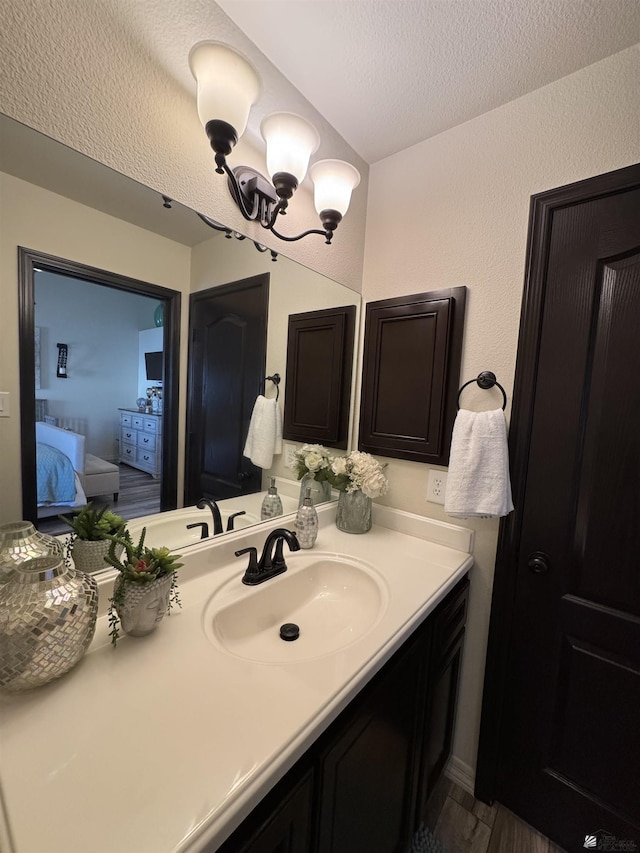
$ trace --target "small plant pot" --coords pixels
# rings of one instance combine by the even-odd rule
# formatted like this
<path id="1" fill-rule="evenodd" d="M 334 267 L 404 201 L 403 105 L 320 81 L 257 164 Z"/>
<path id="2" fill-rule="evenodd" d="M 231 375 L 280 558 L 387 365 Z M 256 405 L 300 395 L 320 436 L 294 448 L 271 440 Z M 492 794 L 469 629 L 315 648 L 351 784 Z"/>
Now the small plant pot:
<path id="1" fill-rule="evenodd" d="M 164 617 L 168 610 L 170 598 L 172 581 L 175 573 L 170 573 L 148 583 L 137 583 L 125 580 L 121 577 L 117 578 L 114 586 L 113 605 L 119 619 L 123 632 L 130 636 L 137 637 L 145 636 L 153 632 Z"/>
<path id="2" fill-rule="evenodd" d="M 299 499 L 299 507 L 303 505 L 304 499 L 306 496 L 306 490 L 310 487 L 312 503 L 314 506 L 331 500 L 331 484 L 327 481 L 317 481 L 313 472 L 309 472 L 302 477 Z"/>
<path id="3" fill-rule="evenodd" d="M 336 527 L 343 532 L 354 534 L 360 534 L 368 532 L 372 526 L 372 500 L 359 490 L 352 492 L 340 492 L 336 514 Z"/>
<path id="4" fill-rule="evenodd" d="M 107 569 L 109 566 L 105 559 L 109 551 L 111 544 L 111 540 L 100 540 L 92 541 L 75 538 L 71 547 L 71 554 L 75 567 L 80 571 L 91 574 Z M 123 545 L 116 545 L 115 553 L 119 558 L 123 551 Z"/>

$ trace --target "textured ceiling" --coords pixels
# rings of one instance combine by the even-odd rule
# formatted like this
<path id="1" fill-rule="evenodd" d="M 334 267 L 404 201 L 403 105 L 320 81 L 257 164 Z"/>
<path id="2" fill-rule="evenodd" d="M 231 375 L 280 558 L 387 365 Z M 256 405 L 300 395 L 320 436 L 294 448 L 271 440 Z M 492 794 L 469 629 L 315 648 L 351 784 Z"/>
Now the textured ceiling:
<path id="1" fill-rule="evenodd" d="M 185 59 L 190 45 L 205 38 L 223 39 L 246 51 L 264 74 L 265 56 L 369 164 L 515 99 L 640 41 L 640 2 L 636 0 L 218 0 L 218 5 L 259 49 L 254 54 L 241 33 L 235 36 L 232 22 L 220 30 L 220 11 L 211 0 L 109 0 L 118 14 L 173 75 L 192 85 Z M 265 79 L 265 98 L 275 97 Z"/>

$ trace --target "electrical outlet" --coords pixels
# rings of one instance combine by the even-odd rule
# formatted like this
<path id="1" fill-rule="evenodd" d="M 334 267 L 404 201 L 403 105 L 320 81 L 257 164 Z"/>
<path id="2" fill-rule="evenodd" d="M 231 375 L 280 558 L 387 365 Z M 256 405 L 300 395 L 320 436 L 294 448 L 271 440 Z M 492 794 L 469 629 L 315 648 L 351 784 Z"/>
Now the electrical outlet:
<path id="1" fill-rule="evenodd" d="M 286 467 L 290 468 L 293 463 L 294 459 L 294 455 L 296 450 L 296 446 L 292 444 L 284 444 L 284 455 L 285 463 Z"/>
<path id="2" fill-rule="evenodd" d="M 430 469 L 428 475 L 427 496 L 427 500 L 439 504 L 444 505 L 445 501 L 445 497 L 447 474 L 446 472 Z"/>

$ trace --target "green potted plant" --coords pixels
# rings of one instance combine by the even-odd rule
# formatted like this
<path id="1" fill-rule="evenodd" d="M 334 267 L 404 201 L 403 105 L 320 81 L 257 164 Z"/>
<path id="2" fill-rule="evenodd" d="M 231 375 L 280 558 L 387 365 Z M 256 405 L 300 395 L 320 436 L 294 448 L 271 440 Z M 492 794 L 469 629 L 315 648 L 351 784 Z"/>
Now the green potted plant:
<path id="1" fill-rule="evenodd" d="M 331 485 L 330 481 L 332 457 L 326 448 L 318 444 L 305 444 L 294 452 L 291 469 L 301 483 L 299 506 L 301 506 L 306 495 L 306 490 L 310 488 L 313 505 L 331 500 Z"/>
<path id="2" fill-rule="evenodd" d="M 124 518 L 110 510 L 108 506 L 97 508 L 91 502 L 79 510 L 75 510 L 71 516 L 60 516 L 61 520 L 65 522 L 72 530 L 67 552 L 72 558 L 76 568 L 87 573 L 97 572 L 106 568 L 106 559 L 111 543 L 110 536 L 120 536 L 124 533 L 126 522 Z"/>
<path id="3" fill-rule="evenodd" d="M 118 536 L 110 536 L 111 544 L 106 561 L 119 572 L 110 601 L 109 614 L 110 633 L 113 646 L 118 642 L 120 625 L 126 634 L 137 637 L 144 636 L 152 632 L 174 604 L 181 607 L 177 582 L 177 571 L 183 564 L 178 562 L 180 555 L 172 553 L 167 547 L 149 548 L 144 545 L 147 528 L 143 528 L 139 541 L 134 546 L 129 532 L 125 530 Z M 118 545 L 122 546 L 121 557 L 116 554 Z"/>

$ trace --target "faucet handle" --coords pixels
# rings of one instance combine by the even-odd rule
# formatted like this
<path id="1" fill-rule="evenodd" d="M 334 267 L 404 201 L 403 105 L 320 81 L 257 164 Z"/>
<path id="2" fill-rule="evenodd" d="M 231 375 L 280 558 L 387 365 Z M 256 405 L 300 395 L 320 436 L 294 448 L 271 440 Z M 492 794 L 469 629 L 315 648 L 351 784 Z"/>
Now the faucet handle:
<path id="1" fill-rule="evenodd" d="M 246 515 L 246 511 L 239 511 L 228 516 L 227 522 L 227 529 L 226 527 L 227 532 L 234 530 L 234 519 L 240 516 Z"/>
<path id="2" fill-rule="evenodd" d="M 257 558 L 257 547 L 248 547 L 235 551 L 235 556 L 238 557 L 248 553 L 249 555 L 249 564 L 245 572 L 245 579 L 247 576 L 251 577 L 259 574 L 259 570 Z"/>

